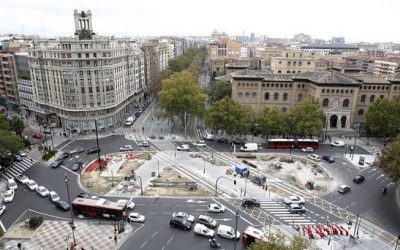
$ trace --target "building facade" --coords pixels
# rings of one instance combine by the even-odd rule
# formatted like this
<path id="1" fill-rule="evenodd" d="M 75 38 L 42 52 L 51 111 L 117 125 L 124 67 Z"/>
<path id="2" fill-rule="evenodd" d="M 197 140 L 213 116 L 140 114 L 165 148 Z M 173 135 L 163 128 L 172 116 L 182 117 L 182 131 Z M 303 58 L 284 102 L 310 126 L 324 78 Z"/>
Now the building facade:
<path id="1" fill-rule="evenodd" d="M 377 60 L 375 60 L 373 66 L 373 73 L 378 76 L 387 76 L 394 75 L 400 72 L 400 63 L 396 61 L 396 62 Z"/>
<path id="2" fill-rule="evenodd" d="M 316 71 L 316 67 L 315 58 L 312 57 L 301 51 L 283 51 L 281 56 L 277 57 L 271 57 L 271 69 L 273 73 L 288 73 L 286 74 L 295 73 L 312 72 Z"/>
<path id="3" fill-rule="evenodd" d="M 92 24 L 92 15 L 90 10 L 80 12 L 74 10 L 75 33 L 73 38 L 50 39 L 46 40 L 34 40 L 32 47 L 29 51 L 29 62 L 31 75 L 33 97 L 38 107 L 44 110 L 46 123 L 54 123 L 67 129 L 78 128 L 82 131 L 93 131 L 95 127 L 95 119 L 100 130 L 122 124 L 126 118 L 125 114 L 135 106 L 139 106 L 144 98 L 143 93 L 146 85 L 144 71 L 144 60 L 142 54 L 133 41 L 111 37 L 102 37 L 94 34 Z"/>
<path id="4" fill-rule="evenodd" d="M 8 52 L 0 53 L 0 99 L 1 97 L 0 103 L 8 108 L 17 110 L 20 104 L 20 100 L 17 85 L 17 81 L 15 71 L 15 64 L 14 57 L 13 53 Z"/>

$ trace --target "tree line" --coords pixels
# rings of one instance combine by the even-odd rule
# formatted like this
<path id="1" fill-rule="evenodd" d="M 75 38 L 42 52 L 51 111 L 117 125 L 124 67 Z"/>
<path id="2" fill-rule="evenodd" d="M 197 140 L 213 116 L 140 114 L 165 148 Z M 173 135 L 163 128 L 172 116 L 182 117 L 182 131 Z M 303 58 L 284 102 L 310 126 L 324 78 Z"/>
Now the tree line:
<path id="1" fill-rule="evenodd" d="M 0 165 L 5 166 L 9 164 L 13 159 L 15 154 L 17 153 L 25 147 L 24 141 L 22 138 L 22 134 L 24 130 L 24 123 L 20 118 L 16 117 L 12 117 L 11 119 L 7 119 L 4 114 L 0 114 Z"/>

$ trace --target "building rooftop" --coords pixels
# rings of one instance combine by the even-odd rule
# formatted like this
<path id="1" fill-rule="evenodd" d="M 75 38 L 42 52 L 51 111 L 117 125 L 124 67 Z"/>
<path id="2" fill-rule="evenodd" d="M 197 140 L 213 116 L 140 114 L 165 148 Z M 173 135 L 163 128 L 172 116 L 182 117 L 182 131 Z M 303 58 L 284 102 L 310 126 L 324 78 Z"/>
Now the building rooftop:
<path id="1" fill-rule="evenodd" d="M 317 84 L 347 84 L 345 85 L 354 84 L 360 84 L 359 82 L 345 75 L 339 73 L 325 72 L 305 72 L 303 73 L 295 74 L 292 79 L 301 79 L 308 80 Z"/>

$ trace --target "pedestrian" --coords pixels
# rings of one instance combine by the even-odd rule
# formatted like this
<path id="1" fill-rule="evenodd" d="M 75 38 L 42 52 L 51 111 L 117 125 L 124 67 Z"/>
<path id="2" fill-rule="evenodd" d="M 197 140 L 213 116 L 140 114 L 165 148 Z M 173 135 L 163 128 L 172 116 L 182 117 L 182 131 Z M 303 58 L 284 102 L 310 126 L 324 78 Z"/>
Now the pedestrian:
<path id="1" fill-rule="evenodd" d="M 30 159 L 31 163 L 33 163 L 33 159 L 31 157 Z"/>
<path id="2" fill-rule="evenodd" d="M 142 127 L 142 131 L 144 131 L 144 127 Z"/>
<path id="3" fill-rule="evenodd" d="M 117 244 L 117 235 L 115 233 L 114 238 L 114 240 Z"/>

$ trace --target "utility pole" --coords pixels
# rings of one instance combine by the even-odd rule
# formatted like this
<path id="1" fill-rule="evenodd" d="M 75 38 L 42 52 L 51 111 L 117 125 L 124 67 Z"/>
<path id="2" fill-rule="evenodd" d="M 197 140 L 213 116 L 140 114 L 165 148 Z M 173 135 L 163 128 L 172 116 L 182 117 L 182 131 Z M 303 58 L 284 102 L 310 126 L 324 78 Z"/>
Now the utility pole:
<path id="1" fill-rule="evenodd" d="M 236 237 L 237 233 L 237 229 L 239 216 L 239 208 L 236 212 L 235 217 L 235 224 L 234 239 L 234 248 L 232 249 L 236 250 L 237 239 Z"/>
<path id="2" fill-rule="evenodd" d="M 65 173 L 65 177 L 64 180 L 66 184 L 67 192 L 68 196 L 68 200 L 70 207 L 71 222 L 69 224 L 71 228 L 73 237 L 74 246 L 76 246 L 76 241 L 74 233 L 75 227 L 73 217 L 73 211 L 70 197 L 69 186 L 69 178 L 67 177 L 67 173 Z"/>
<path id="3" fill-rule="evenodd" d="M 96 137 L 97 148 L 98 150 L 97 149 L 98 153 L 97 151 L 98 155 L 98 160 L 100 172 L 102 171 L 101 159 L 100 156 L 100 150 L 98 136 L 98 132 L 97 119 L 95 119 L 95 123 Z"/>

